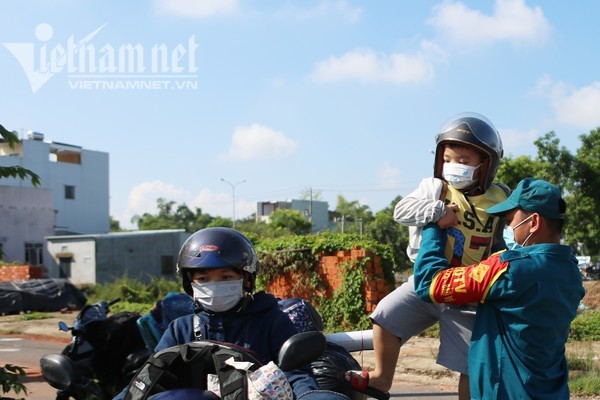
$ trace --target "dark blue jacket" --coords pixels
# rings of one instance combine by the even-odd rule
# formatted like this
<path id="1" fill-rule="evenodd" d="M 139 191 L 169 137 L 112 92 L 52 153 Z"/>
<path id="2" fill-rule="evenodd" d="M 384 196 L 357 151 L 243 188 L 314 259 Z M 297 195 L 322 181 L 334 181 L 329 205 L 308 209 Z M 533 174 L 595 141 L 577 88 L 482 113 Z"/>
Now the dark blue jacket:
<path id="1" fill-rule="evenodd" d="M 213 340 L 232 343 L 250 350 L 265 364 L 271 361 L 276 361 L 279 350 L 284 342 L 298 332 L 289 317 L 280 310 L 275 297 L 264 292 L 257 292 L 244 309 L 238 312 L 221 314 L 210 314 L 206 312 L 197 313 L 200 321 L 200 330 L 203 340 Z M 194 314 L 181 317 L 171 322 L 154 350 L 159 351 L 169 347 L 190 342 L 196 340 L 194 332 Z M 305 370 L 296 370 L 284 373 L 292 387 L 296 397 L 309 390 L 316 390 L 318 386 L 316 381 L 309 369 Z"/>

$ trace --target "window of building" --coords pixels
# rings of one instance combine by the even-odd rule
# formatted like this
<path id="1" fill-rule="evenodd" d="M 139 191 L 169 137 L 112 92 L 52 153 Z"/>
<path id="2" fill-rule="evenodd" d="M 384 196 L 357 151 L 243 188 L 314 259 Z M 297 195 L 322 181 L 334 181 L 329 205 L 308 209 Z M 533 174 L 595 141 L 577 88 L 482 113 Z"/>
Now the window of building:
<path id="1" fill-rule="evenodd" d="M 75 199 L 75 186 L 67 185 L 65 185 L 65 198 L 68 199 Z"/>
<path id="2" fill-rule="evenodd" d="M 59 259 L 59 263 L 58 267 L 59 271 L 59 278 L 71 278 L 71 266 L 73 258 L 71 257 L 60 257 Z"/>
<path id="3" fill-rule="evenodd" d="M 26 242 L 24 246 L 25 250 L 25 262 L 30 265 L 43 265 L 43 253 L 44 247 L 43 243 Z"/>
<path id="4" fill-rule="evenodd" d="M 175 273 L 174 257 L 169 255 L 165 255 L 167 256 L 161 256 L 161 271 L 162 275 L 174 275 Z"/>

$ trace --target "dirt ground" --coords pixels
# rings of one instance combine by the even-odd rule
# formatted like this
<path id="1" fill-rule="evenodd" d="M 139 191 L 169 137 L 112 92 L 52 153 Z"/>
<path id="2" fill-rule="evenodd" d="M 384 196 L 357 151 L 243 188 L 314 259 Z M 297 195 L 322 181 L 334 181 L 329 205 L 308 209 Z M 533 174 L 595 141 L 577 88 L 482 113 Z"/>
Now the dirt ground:
<path id="1" fill-rule="evenodd" d="M 600 281 L 584 281 L 584 288 L 586 289 L 586 293 L 582 301 L 584 305 L 593 309 L 600 309 Z"/>

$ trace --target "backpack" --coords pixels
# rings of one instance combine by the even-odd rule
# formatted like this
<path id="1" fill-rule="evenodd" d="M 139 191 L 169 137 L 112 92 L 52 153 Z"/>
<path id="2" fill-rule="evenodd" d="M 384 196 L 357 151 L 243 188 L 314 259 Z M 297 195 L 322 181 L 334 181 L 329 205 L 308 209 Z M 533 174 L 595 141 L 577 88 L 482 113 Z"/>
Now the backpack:
<path id="1" fill-rule="evenodd" d="M 311 368 L 320 389 L 334 391 L 345 395 L 353 400 L 362 400 L 366 397 L 357 391 L 350 389 L 338 380 L 339 374 L 349 370 L 362 370 L 361 366 L 344 347 L 328 342 L 324 353 L 311 363 Z M 292 321 L 298 332 L 315 331 L 323 331 L 323 322 L 321 316 L 311 303 L 300 298 L 290 298 L 278 302 L 280 308 Z"/>
<path id="2" fill-rule="evenodd" d="M 323 322 L 321 316 L 311 303 L 300 298 L 290 298 L 283 300 L 279 300 L 278 303 L 279 308 L 289 317 L 298 332 L 315 331 L 323 331 Z"/>
<path id="3" fill-rule="evenodd" d="M 167 348 L 152 355 L 138 372 L 126 389 L 125 400 L 144 400 L 154 394 L 170 390 L 182 388 L 207 389 L 207 374 L 214 374 L 218 376 L 221 395 L 221 400 L 247 400 L 247 371 L 237 369 L 225 363 L 232 358 L 236 361 L 245 361 L 253 364 L 248 371 L 255 371 L 261 366 L 260 362 L 245 349 L 231 344 L 209 341 L 199 341 Z"/>

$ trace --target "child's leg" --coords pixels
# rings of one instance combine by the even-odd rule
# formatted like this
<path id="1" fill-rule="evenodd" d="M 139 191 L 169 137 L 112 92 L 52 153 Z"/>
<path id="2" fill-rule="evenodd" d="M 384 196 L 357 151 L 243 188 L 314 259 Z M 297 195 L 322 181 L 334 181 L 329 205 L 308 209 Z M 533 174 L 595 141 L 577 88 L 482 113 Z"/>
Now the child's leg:
<path id="1" fill-rule="evenodd" d="M 441 311 L 443 306 L 422 301 L 415 292 L 411 276 L 408 281 L 382 299 L 371 316 L 373 323 L 373 341 L 375 361 L 375 369 L 369 373 L 369 386 L 385 392 L 391 388 L 401 345 L 407 341 L 413 336 L 418 334 L 432 325 L 440 318 Z"/>

